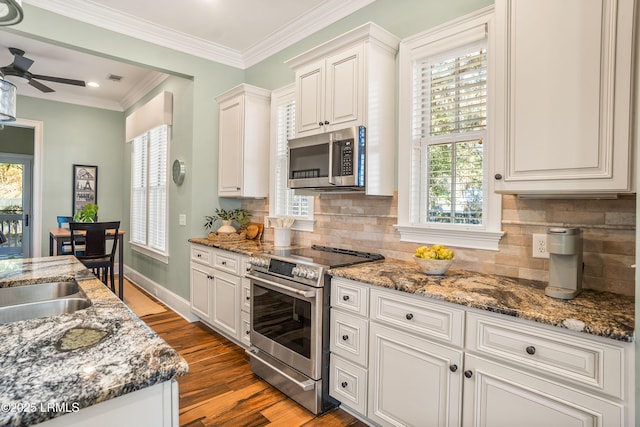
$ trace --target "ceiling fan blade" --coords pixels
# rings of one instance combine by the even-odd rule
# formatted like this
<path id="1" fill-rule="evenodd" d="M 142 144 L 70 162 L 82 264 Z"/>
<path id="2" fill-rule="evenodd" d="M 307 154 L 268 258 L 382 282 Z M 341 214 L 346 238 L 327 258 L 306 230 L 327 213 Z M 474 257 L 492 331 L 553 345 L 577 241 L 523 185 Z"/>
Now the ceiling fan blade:
<path id="1" fill-rule="evenodd" d="M 30 59 L 23 56 L 15 55 L 14 58 L 13 64 L 12 64 L 15 69 L 25 72 L 30 68 L 34 61 Z"/>
<path id="2" fill-rule="evenodd" d="M 85 87 L 86 86 L 84 81 L 80 80 L 69 79 L 49 76 L 43 75 L 32 75 L 32 77 L 41 80 L 49 81 L 59 83 L 72 85 Z"/>
<path id="3" fill-rule="evenodd" d="M 48 93 L 55 92 L 53 89 L 33 79 L 30 79 L 28 84 L 39 90 L 45 93 Z"/>

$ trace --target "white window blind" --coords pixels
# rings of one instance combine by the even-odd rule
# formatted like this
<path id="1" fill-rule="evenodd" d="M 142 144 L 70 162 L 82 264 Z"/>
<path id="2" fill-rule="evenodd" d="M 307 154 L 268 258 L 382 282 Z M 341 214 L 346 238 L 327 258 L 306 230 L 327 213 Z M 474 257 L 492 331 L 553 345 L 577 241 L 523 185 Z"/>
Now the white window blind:
<path id="1" fill-rule="evenodd" d="M 419 202 L 412 216 L 416 223 L 441 223 L 475 225 L 483 225 L 485 191 L 484 144 L 487 126 L 487 53 L 485 40 L 414 62 L 413 95 L 413 139 L 420 152 L 419 167 L 414 170 L 418 177 Z"/>
<path id="2" fill-rule="evenodd" d="M 167 125 L 161 125 L 132 140 L 131 202 L 131 242 L 139 246 L 161 254 L 167 254 L 167 200 L 168 136 L 169 129 Z"/>
<path id="3" fill-rule="evenodd" d="M 287 141 L 295 136 L 295 103 L 293 93 L 288 91 L 284 94 L 279 96 L 277 90 L 272 97 L 272 107 L 275 111 L 273 137 L 275 155 L 274 188 L 271 215 L 280 217 L 291 216 L 299 220 L 313 220 L 313 197 L 296 195 L 293 190 L 287 188 L 288 174 L 288 154 Z"/>

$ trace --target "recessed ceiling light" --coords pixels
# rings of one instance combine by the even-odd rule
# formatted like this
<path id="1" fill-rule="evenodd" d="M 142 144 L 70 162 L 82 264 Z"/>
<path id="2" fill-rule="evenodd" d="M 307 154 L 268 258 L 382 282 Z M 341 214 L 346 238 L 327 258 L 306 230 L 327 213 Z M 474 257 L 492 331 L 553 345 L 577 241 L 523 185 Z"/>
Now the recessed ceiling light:
<path id="1" fill-rule="evenodd" d="M 96 82 L 89 82 L 88 81 L 87 86 L 95 88 L 101 87 L 99 86 L 101 85 Z"/>

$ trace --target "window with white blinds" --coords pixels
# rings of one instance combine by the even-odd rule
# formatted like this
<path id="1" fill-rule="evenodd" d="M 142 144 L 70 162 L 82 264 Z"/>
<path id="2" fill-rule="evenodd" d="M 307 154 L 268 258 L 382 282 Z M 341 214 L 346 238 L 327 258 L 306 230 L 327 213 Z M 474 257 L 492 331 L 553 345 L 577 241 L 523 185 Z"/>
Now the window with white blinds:
<path id="1" fill-rule="evenodd" d="M 131 143 L 131 243 L 140 248 L 163 255 L 167 255 L 167 207 L 168 199 L 167 195 L 168 145 L 168 137 L 169 129 L 168 125 L 161 125 L 133 139 Z"/>
<path id="2" fill-rule="evenodd" d="M 272 130 L 272 140 L 274 156 L 274 166 L 272 189 L 272 199 L 270 203 L 270 216 L 275 217 L 291 216 L 296 218 L 295 229 L 309 229 L 303 223 L 313 220 L 313 196 L 307 196 L 295 195 L 293 190 L 287 188 L 288 174 L 288 155 L 287 140 L 295 136 L 295 100 L 292 86 L 280 90 L 274 91 L 272 95 L 272 122 L 274 126 Z"/>
<path id="3" fill-rule="evenodd" d="M 483 225 L 484 197 L 484 143 L 486 139 L 487 117 L 487 57 L 486 40 L 414 62 L 413 115 L 413 142 L 420 147 L 420 181 L 423 185 L 420 196 L 417 223 L 441 223 L 475 225 Z"/>
<path id="4" fill-rule="evenodd" d="M 492 60 L 494 13 L 493 6 L 489 6 L 427 31 L 401 40 L 399 52 L 399 138 L 398 165 L 405 165 L 398 170 L 398 223 L 394 226 L 400 233 L 401 241 L 423 244 L 439 244 L 488 250 L 498 250 L 501 237 L 501 196 L 494 191 L 494 181 L 489 179 L 491 160 L 495 154 L 491 134 L 491 124 L 495 108 L 491 101 L 496 87 L 492 70 L 496 65 Z"/>

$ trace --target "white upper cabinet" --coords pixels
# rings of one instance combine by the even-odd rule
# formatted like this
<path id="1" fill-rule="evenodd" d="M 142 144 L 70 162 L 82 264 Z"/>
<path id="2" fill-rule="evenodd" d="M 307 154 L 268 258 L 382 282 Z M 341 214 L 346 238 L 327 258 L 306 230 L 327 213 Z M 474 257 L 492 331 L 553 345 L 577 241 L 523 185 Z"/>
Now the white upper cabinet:
<path id="1" fill-rule="evenodd" d="M 296 117 L 296 131 L 299 136 L 333 130 L 362 124 L 364 75 L 363 60 L 363 44 L 358 45 L 337 54 L 302 67 L 296 71 L 296 103 L 299 107 Z"/>
<path id="2" fill-rule="evenodd" d="M 366 130 L 366 165 L 365 178 L 367 195 L 392 196 L 395 185 L 395 102 L 396 68 L 395 57 L 400 42 L 397 37 L 373 23 L 367 23 L 289 60 L 285 63 L 295 71 L 296 114 L 295 119 L 296 137 L 309 136 L 356 126 L 364 126 Z"/>
<path id="3" fill-rule="evenodd" d="M 633 134 L 631 117 L 633 98 L 633 25 L 635 13 L 633 0 L 496 0 L 496 67 L 495 71 L 496 99 L 496 115 L 493 128 L 496 152 L 494 171 L 497 192 L 553 194 L 582 193 L 617 193 L 634 191 Z"/>
<path id="4" fill-rule="evenodd" d="M 270 91 L 245 84 L 242 84 L 215 98 L 220 109 L 219 138 L 218 180 L 218 196 L 223 197 L 266 197 L 268 193 L 269 172 L 268 168 L 269 146 Z"/>

